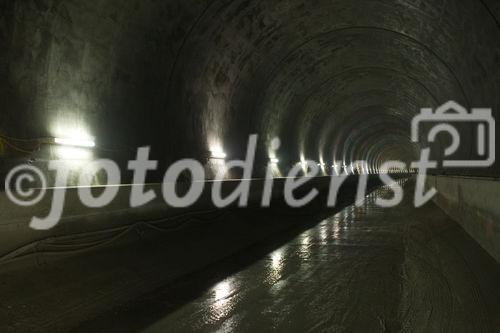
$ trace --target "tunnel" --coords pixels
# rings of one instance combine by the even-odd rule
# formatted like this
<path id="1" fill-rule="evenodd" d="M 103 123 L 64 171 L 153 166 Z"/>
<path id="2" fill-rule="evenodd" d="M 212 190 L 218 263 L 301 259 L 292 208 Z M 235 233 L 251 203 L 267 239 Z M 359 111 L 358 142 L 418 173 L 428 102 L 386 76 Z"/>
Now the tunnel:
<path id="1" fill-rule="evenodd" d="M 496 119 L 500 109 L 500 2 L 491 0 L 1 0 L 0 11 L 0 329 L 9 332 L 500 332 L 500 164 L 496 160 Z"/>

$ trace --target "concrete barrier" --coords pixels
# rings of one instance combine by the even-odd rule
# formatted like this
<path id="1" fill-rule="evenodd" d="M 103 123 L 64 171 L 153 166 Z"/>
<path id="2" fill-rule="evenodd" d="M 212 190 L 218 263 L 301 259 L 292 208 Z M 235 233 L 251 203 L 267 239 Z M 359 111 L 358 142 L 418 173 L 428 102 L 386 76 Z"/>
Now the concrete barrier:
<path id="1" fill-rule="evenodd" d="M 463 227 L 467 233 L 471 236 L 493 257 L 500 263 L 500 179 L 472 177 L 444 176 L 429 176 L 427 185 L 435 187 L 438 191 L 438 195 L 434 199 L 435 203 Z"/>
<path id="2" fill-rule="evenodd" d="M 54 228 L 44 231 L 35 230 L 29 227 L 32 216 L 43 217 L 48 215 L 52 201 L 51 189 L 39 204 L 31 207 L 20 207 L 11 202 L 4 193 L 0 193 L 0 268 L 37 263 L 40 264 L 40 256 L 45 252 L 50 254 L 51 260 L 66 257 L 105 246 L 113 246 L 127 239 L 126 234 L 143 233 L 145 228 L 152 232 L 175 228 L 180 220 L 218 210 L 212 203 L 211 198 L 212 182 L 207 182 L 201 197 L 193 206 L 183 209 L 169 207 L 161 197 L 161 184 L 150 184 L 145 190 L 154 190 L 158 197 L 146 205 L 138 208 L 130 208 L 129 202 L 131 187 L 127 185 L 121 186 L 117 196 L 107 207 L 98 209 L 88 208 L 80 202 L 77 188 L 67 189 L 62 219 Z M 331 177 L 315 177 L 299 189 L 297 195 L 302 191 L 306 192 L 316 187 L 323 194 L 328 192 Z M 260 205 L 264 184 L 264 179 L 256 179 L 251 181 L 249 200 L 249 206 L 255 207 Z M 273 205 L 283 200 L 285 178 L 276 179 L 272 194 Z M 352 196 L 357 183 L 357 176 L 351 176 L 346 181 L 339 192 L 340 197 Z M 240 181 L 223 181 L 222 192 L 224 196 L 232 192 Z M 379 183 L 378 177 L 371 176 L 369 187 Z M 326 199 L 321 202 L 324 208 Z M 265 235 L 265 230 L 259 231 Z"/>

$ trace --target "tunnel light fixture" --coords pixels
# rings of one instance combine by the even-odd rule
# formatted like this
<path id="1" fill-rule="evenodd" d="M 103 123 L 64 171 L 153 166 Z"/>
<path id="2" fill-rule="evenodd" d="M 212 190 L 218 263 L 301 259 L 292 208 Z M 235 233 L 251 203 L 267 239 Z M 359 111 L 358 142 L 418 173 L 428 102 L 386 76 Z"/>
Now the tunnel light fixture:
<path id="1" fill-rule="evenodd" d="M 81 147 L 67 146 L 61 145 L 56 148 L 56 155 L 59 159 L 69 161 L 79 161 L 90 160 L 92 157 L 92 151 Z M 78 164 L 73 164 L 73 166 L 78 166 Z"/>
<path id="2" fill-rule="evenodd" d="M 71 147 L 90 148 L 94 148 L 95 144 L 94 140 L 86 139 L 65 138 L 57 138 L 57 137 L 53 139 L 54 143 L 58 145 Z"/>
<path id="3" fill-rule="evenodd" d="M 340 165 L 336 164 L 334 164 L 333 163 L 332 168 L 336 175 L 340 175 L 341 169 Z"/>
<path id="4" fill-rule="evenodd" d="M 211 150 L 211 158 L 213 159 L 217 159 L 221 160 L 226 159 L 227 155 L 226 153 L 220 150 Z"/>
<path id="5" fill-rule="evenodd" d="M 303 160 L 302 160 L 297 164 L 302 168 L 303 172 L 307 173 L 309 169 L 309 165 L 307 161 Z"/>

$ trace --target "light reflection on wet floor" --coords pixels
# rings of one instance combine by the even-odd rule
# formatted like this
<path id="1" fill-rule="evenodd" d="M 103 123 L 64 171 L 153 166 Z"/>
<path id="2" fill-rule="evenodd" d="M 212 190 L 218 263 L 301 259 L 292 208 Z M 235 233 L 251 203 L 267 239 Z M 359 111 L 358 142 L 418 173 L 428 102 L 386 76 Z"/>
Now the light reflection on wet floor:
<path id="1" fill-rule="evenodd" d="M 182 307 L 150 327 L 146 332 L 211 331 L 229 332 L 234 331 L 258 332 L 271 329 L 287 332 L 300 332 L 312 329 L 316 331 L 348 330 L 358 328 L 377 330 L 387 328 L 398 328 L 394 318 L 397 314 L 401 289 L 399 284 L 403 245 L 395 219 L 400 219 L 404 214 L 396 214 L 387 219 L 385 210 L 374 205 L 376 197 L 389 194 L 387 188 L 371 193 L 360 207 L 350 206 L 303 233 L 244 270 L 231 276 L 216 284 L 202 296 Z M 384 298 L 386 299 L 378 309 L 369 304 Z M 372 279 L 384 278 L 389 273 L 386 283 L 372 283 Z"/>
<path id="2" fill-rule="evenodd" d="M 500 292 L 495 281 L 499 281 L 500 271 L 495 263 L 491 264 L 490 259 L 460 228 L 432 204 L 417 210 L 412 205 L 413 189 L 410 183 L 406 188 L 404 202 L 396 208 L 386 209 L 375 206 L 377 197 L 390 197 L 392 192 L 386 187 L 369 195 L 361 206 L 352 205 L 300 234 L 288 242 L 242 270 L 219 281 L 198 296 L 155 321 L 143 332 L 310 332 L 444 331 L 462 332 L 481 331 L 494 331 L 498 327 Z M 475 269 L 489 278 L 471 279 L 470 272 L 475 262 L 482 267 Z M 478 295 L 490 295 L 489 299 L 481 299 Z"/>

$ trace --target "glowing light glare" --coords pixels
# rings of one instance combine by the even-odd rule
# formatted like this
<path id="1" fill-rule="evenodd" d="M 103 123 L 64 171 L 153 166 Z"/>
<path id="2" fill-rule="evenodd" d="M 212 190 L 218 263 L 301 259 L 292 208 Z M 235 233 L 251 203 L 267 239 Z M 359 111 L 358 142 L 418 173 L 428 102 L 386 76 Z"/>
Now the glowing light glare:
<path id="1" fill-rule="evenodd" d="M 341 169 L 340 165 L 336 163 L 335 162 L 332 166 L 333 169 L 336 175 L 340 175 Z"/>
<path id="2" fill-rule="evenodd" d="M 341 170 L 339 171 L 343 171 L 346 175 L 349 175 L 349 170 L 347 165 L 345 164 L 344 163 L 342 167 L 341 165 Z"/>
<path id="3" fill-rule="evenodd" d="M 76 147 L 93 148 L 95 147 L 95 143 L 93 140 L 87 139 L 67 138 L 54 138 L 54 143 L 60 145 L 65 146 Z"/>
<path id="4" fill-rule="evenodd" d="M 56 125 L 52 131 L 53 136 L 52 143 L 58 145 L 75 147 L 92 148 L 96 146 L 94 139 L 89 132 L 83 125 L 74 123 L 74 122 L 65 121 Z"/>
<path id="5" fill-rule="evenodd" d="M 79 167 L 81 162 L 79 161 L 91 160 L 93 157 L 93 149 L 96 145 L 94 139 L 85 131 L 83 129 L 75 128 L 68 126 L 69 127 L 60 128 L 53 139 L 52 143 L 56 145 L 54 152 L 58 159 L 68 161 L 68 167 Z"/>
<path id="6" fill-rule="evenodd" d="M 273 177 L 282 177 L 282 174 L 280 170 L 279 169 L 278 162 L 279 164 L 279 159 L 275 157 L 270 157 L 270 165 Z"/>
<path id="7" fill-rule="evenodd" d="M 304 172 L 307 172 L 308 168 L 308 163 L 304 160 L 300 160 L 302 161 L 298 162 L 298 165 L 300 165 Z"/>
<path id="8" fill-rule="evenodd" d="M 282 250 L 279 249 L 277 250 L 271 254 L 271 261 L 272 267 L 273 269 L 277 269 L 281 268 L 282 264 L 283 254 Z"/>
<path id="9" fill-rule="evenodd" d="M 212 149 L 211 152 L 211 158 L 216 159 L 225 159 L 227 156 L 227 154 L 221 150 L 219 149 Z"/>
<path id="10" fill-rule="evenodd" d="M 232 302 L 233 302 L 232 296 L 234 287 L 233 286 L 233 281 L 229 280 L 226 280 L 219 283 L 212 289 L 212 293 L 213 297 L 210 308 L 211 312 L 211 317 L 215 320 L 219 320 L 219 319 L 227 316 L 233 306 Z"/>
<path id="11" fill-rule="evenodd" d="M 270 267 L 267 279 L 266 278 L 267 282 L 274 286 L 278 280 L 279 281 L 282 277 L 282 270 L 284 269 L 285 265 L 284 255 L 285 251 L 284 248 L 281 248 L 274 251 L 274 252 L 270 254 Z"/>
<path id="12" fill-rule="evenodd" d="M 222 281 L 214 287 L 213 291 L 214 291 L 215 300 L 218 301 L 222 300 L 226 298 L 231 295 L 231 284 L 227 281 Z"/>
<path id="13" fill-rule="evenodd" d="M 68 160 L 88 160 L 92 158 L 92 152 L 87 149 L 69 146 L 61 146 L 57 148 L 56 152 L 57 156 L 59 159 Z"/>
<path id="14" fill-rule="evenodd" d="M 320 236 L 322 241 L 326 241 L 328 237 L 328 232 L 326 228 L 326 226 L 324 226 L 320 228 Z"/>
<path id="15" fill-rule="evenodd" d="M 318 166 L 319 166 L 323 169 L 327 168 L 326 167 L 326 162 L 325 164 L 324 159 L 322 155 L 321 157 L 320 155 L 319 160 Z"/>
<path id="16" fill-rule="evenodd" d="M 308 170 L 307 169 L 308 165 L 306 161 L 305 157 L 302 153 L 300 157 L 300 159 L 299 166 L 300 164 L 304 171 Z"/>

